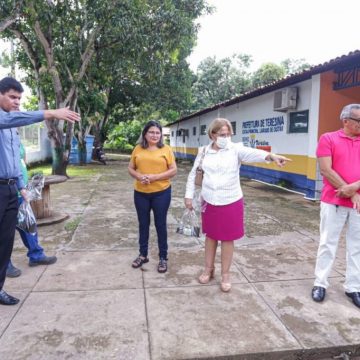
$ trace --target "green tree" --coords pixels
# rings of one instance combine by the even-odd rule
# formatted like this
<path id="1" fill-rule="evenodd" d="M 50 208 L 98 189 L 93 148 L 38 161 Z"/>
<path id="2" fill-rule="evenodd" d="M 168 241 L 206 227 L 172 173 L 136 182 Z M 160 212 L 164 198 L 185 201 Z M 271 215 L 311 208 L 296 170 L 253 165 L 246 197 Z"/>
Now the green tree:
<path id="1" fill-rule="evenodd" d="M 0 33 L 6 29 L 15 22 L 22 11 L 23 0 L 19 0 L 7 1 L 5 0 L 0 3 L 0 10 L 2 15 L 0 19 Z"/>
<path id="2" fill-rule="evenodd" d="M 99 2 L 95 12 L 86 1 L 81 4 L 77 1 L 59 2 L 34 0 L 21 2 L 17 21 L 10 24 L 2 34 L 7 38 L 16 38 L 19 42 L 16 61 L 28 74 L 27 82 L 36 92 L 39 98 L 39 107 L 44 110 L 50 106 L 60 107 L 69 106 L 77 110 L 77 105 L 79 86 L 83 81 L 94 53 L 95 42 L 104 30 L 106 22 L 112 19 L 113 3 Z M 70 144 L 73 133 L 73 128 L 70 124 L 66 129 L 66 135 L 65 148 L 63 139 L 64 121 L 47 121 L 48 134 L 52 144 L 53 154 L 53 173 L 60 174 L 66 174 L 66 166 L 70 148 Z M 1 17 L 8 17 L 3 5 Z M 8 4 L 12 1 L 3 1 Z"/>
<path id="3" fill-rule="evenodd" d="M 287 58 L 281 62 L 281 64 L 285 69 L 287 75 L 294 74 L 308 69 L 312 66 L 303 58 L 299 59 L 295 59 Z"/>
<path id="4" fill-rule="evenodd" d="M 138 139 L 142 129 L 142 125 L 140 121 L 134 120 L 130 122 L 122 122 L 118 124 L 113 128 L 109 134 L 104 146 L 105 149 L 110 149 L 119 150 L 123 152 L 129 152 L 133 151 L 134 145 Z"/>
<path id="5" fill-rule="evenodd" d="M 262 64 L 258 70 L 256 70 L 252 77 L 252 87 L 255 88 L 261 87 L 277 81 L 284 77 L 286 75 L 286 71 L 284 67 L 282 65 L 278 65 L 274 63 L 268 62 L 270 63 L 266 63 Z"/>
<path id="6" fill-rule="evenodd" d="M 165 81 L 178 64 L 182 64 L 194 44 L 197 27 L 193 21 L 207 10 L 204 0 L 191 0 L 187 1 L 167 0 L 163 1 L 121 0 L 106 1 L 96 0 L 76 0 L 60 1 L 30 0 L 18 1 L 14 9 L 14 0 L 3 0 L 0 9 L 0 24 L 3 24 L 1 36 L 8 39 L 13 38 L 18 39 L 17 55 L 16 62 L 28 73 L 27 82 L 35 91 L 39 98 L 40 108 L 69 106 L 81 112 L 82 120 L 75 132 L 81 145 L 86 134 L 94 125 L 101 133 L 114 111 L 133 107 L 145 101 L 154 102 L 154 97 L 144 93 L 144 89 L 153 89 L 164 84 L 168 85 L 168 90 L 161 93 L 168 94 L 170 88 L 173 94 L 179 93 L 173 81 Z M 53 173 L 65 175 L 73 129 L 71 125 L 65 128 L 62 121 L 47 123 L 49 137 L 53 147 Z M 173 71 L 173 78 L 179 78 L 179 71 Z M 12 12 L 16 8 L 16 21 L 13 21 Z M 63 134 L 66 129 L 66 139 L 64 147 Z M 161 103 L 161 99 L 156 98 L 156 103 Z"/>
<path id="7" fill-rule="evenodd" d="M 108 48 L 96 57 L 99 62 L 106 64 L 107 74 L 101 83 L 107 95 L 108 100 L 103 119 L 96 125 L 96 133 L 100 142 L 105 141 L 107 132 L 120 121 L 126 121 L 143 114 L 137 112 L 146 104 L 160 112 L 162 117 L 170 121 L 174 120 L 190 107 L 192 74 L 186 61 L 195 43 L 197 28 L 193 21 L 203 13 L 210 11 L 203 1 L 194 0 L 190 1 L 152 1 L 151 3 L 158 9 L 150 19 L 145 18 L 139 21 L 138 33 L 139 38 L 132 38 L 127 46 L 116 48 Z M 140 49 L 133 49 L 135 43 L 142 45 Z"/>
<path id="8" fill-rule="evenodd" d="M 105 149 L 113 149 L 120 150 L 126 152 L 130 152 L 134 147 L 138 141 L 142 131 L 144 125 L 150 120 L 154 120 L 160 122 L 163 126 L 169 121 L 163 118 L 162 117 L 161 112 L 155 110 L 150 104 L 145 104 L 136 109 L 134 112 L 135 115 L 130 119 L 123 121 L 114 121 L 115 127 L 114 125 L 108 135 L 104 145 Z M 112 116 L 118 116 L 116 115 L 124 116 L 124 114 L 116 114 Z"/>
<path id="9" fill-rule="evenodd" d="M 192 108 L 193 111 L 221 102 L 236 96 L 240 95 L 248 90 L 251 83 L 250 80 L 250 74 L 248 71 L 250 65 L 252 61 L 251 56 L 244 54 L 238 54 L 218 60 L 217 60 L 215 56 L 207 58 L 201 62 L 197 69 L 195 79 L 192 88 L 193 103 Z"/>

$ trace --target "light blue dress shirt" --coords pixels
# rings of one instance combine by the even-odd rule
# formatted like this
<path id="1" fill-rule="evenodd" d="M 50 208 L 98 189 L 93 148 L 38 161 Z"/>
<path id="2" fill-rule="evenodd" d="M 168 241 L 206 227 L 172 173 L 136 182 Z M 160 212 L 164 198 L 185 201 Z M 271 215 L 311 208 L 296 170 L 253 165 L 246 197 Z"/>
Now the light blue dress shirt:
<path id="1" fill-rule="evenodd" d="M 16 128 L 19 127 L 24 126 L 43 121 L 44 119 L 44 111 L 18 112 L 6 112 L 0 109 L 0 179 L 16 179 L 18 188 L 20 191 L 25 186 L 20 166 L 20 139 Z"/>

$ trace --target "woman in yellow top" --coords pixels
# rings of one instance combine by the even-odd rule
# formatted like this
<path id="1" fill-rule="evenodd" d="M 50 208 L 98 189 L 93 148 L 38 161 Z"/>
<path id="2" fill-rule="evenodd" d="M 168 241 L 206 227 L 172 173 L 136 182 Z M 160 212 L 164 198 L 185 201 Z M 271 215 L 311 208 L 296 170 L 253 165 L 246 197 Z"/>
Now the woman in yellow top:
<path id="1" fill-rule="evenodd" d="M 159 257 L 158 272 L 163 273 L 167 271 L 167 252 L 168 248 L 167 241 L 167 213 L 170 205 L 171 197 L 171 185 L 169 179 L 176 175 L 177 169 L 174 155 L 170 147 L 163 143 L 162 128 L 158 122 L 154 121 L 149 121 L 145 126 L 143 130 L 140 142 L 133 150 L 128 168 L 130 175 L 136 180 L 134 186 L 134 201 L 137 213 L 139 224 L 139 255 L 132 263 L 132 268 L 138 268 L 149 261 L 148 256 L 148 244 L 149 236 L 150 214 L 153 209 L 156 230 L 158 239 Z"/>

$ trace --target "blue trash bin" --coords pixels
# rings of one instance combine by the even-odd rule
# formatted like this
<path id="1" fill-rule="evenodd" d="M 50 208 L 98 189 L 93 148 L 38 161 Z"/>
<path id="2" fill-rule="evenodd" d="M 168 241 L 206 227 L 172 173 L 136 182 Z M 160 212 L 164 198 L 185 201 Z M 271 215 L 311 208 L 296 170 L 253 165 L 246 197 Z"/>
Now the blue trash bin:
<path id="1" fill-rule="evenodd" d="M 71 143 L 71 149 L 69 157 L 69 163 L 72 164 L 79 164 L 78 146 L 78 142 L 76 138 L 74 137 L 73 136 Z"/>
<path id="2" fill-rule="evenodd" d="M 92 159 L 93 144 L 94 142 L 95 137 L 91 135 L 87 135 L 89 136 L 86 136 L 86 163 L 90 163 Z"/>
<path id="3" fill-rule="evenodd" d="M 79 153 L 78 141 L 74 136 L 72 139 L 71 145 L 71 149 L 69 159 L 69 163 L 72 164 L 79 164 L 80 162 L 79 158 L 80 154 Z M 95 137 L 91 135 L 87 135 L 85 139 L 86 143 L 86 163 L 90 163 L 92 158 L 92 152 L 94 140 Z"/>

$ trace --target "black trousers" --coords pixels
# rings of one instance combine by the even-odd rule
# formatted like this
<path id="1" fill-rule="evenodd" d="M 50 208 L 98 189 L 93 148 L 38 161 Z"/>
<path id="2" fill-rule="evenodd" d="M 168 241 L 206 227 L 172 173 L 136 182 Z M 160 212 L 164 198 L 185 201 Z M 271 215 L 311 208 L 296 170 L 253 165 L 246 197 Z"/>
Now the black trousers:
<path id="1" fill-rule="evenodd" d="M 13 247 L 15 233 L 15 229 L 17 221 L 18 205 L 17 185 L 8 185 L 0 184 L 0 290 L 2 289 L 5 281 L 6 275 L 7 266 L 10 259 Z"/>
<path id="2" fill-rule="evenodd" d="M 171 200 L 171 187 L 170 187 L 162 191 L 151 193 L 145 193 L 134 191 L 134 200 L 139 222 L 139 254 L 147 258 L 148 254 L 149 228 L 150 228 L 150 214 L 152 209 L 154 215 L 155 227 L 157 232 L 159 252 L 159 258 L 167 259 L 168 246 L 167 239 L 167 214 Z"/>

